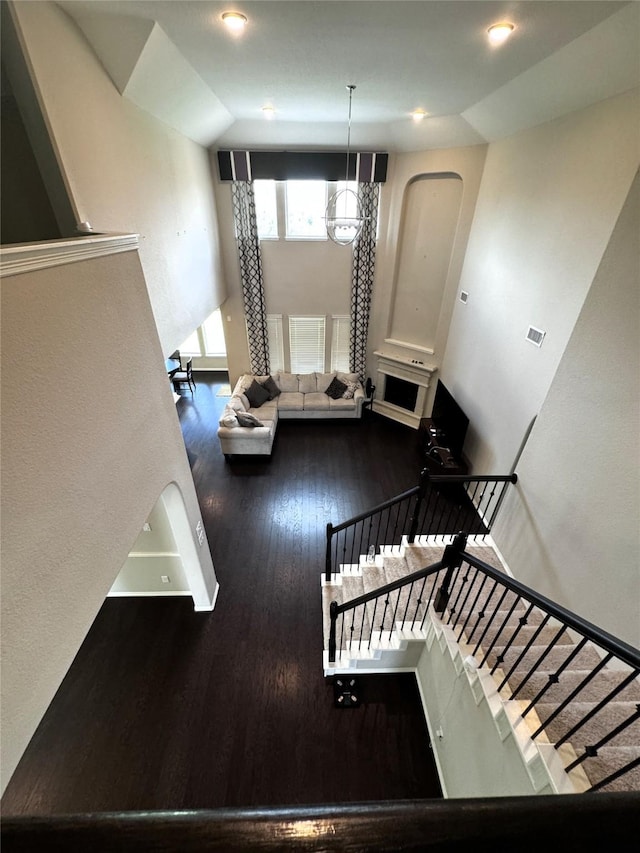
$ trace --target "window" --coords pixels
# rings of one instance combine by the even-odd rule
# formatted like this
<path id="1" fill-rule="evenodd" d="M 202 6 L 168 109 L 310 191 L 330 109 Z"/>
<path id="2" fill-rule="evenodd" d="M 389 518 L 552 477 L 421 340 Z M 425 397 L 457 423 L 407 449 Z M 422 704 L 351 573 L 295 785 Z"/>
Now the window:
<path id="1" fill-rule="evenodd" d="M 349 353 L 350 331 L 350 320 L 349 316 L 341 315 L 332 317 L 331 367 L 331 371 L 349 372 Z"/>
<path id="2" fill-rule="evenodd" d="M 198 329 L 196 329 L 183 343 L 179 348 L 179 351 L 182 355 L 197 356 L 201 355 L 200 343 L 198 333 Z"/>
<path id="3" fill-rule="evenodd" d="M 291 373 L 324 372 L 325 360 L 325 316 L 305 317 L 297 317 L 289 316 L 289 323 Z"/>
<path id="4" fill-rule="evenodd" d="M 267 327 L 269 351 L 270 370 L 273 373 L 280 371 L 284 371 L 284 357 L 283 336 L 282 315 L 267 315 Z"/>
<path id="5" fill-rule="evenodd" d="M 221 312 L 217 308 L 205 321 L 201 328 L 203 333 L 204 343 L 204 354 L 208 356 L 226 355 L 226 345 L 224 335 Z"/>
<path id="6" fill-rule="evenodd" d="M 226 346 L 220 309 L 216 309 L 180 346 L 179 350 L 182 355 L 188 355 L 196 357 L 211 356 L 226 356 Z"/>
<path id="7" fill-rule="evenodd" d="M 327 200 L 327 185 L 325 181 L 303 180 L 303 181 L 286 181 L 286 238 L 319 239 L 326 239 L 325 215 Z"/>
<path id="8" fill-rule="evenodd" d="M 276 182 L 273 180 L 257 180 L 253 182 L 258 235 L 259 239 L 278 239 L 278 226 L 276 192 Z"/>

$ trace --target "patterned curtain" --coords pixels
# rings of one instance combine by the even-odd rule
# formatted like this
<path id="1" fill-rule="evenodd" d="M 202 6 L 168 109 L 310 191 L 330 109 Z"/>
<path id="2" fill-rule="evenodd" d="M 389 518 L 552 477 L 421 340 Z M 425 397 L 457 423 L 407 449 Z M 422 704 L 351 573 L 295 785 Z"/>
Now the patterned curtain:
<path id="1" fill-rule="evenodd" d="M 380 183 L 358 183 L 358 194 L 362 215 L 366 217 L 361 232 L 354 243 L 352 273 L 350 343 L 350 371 L 359 374 L 360 379 L 364 382 L 366 370 L 366 355 L 371 298 L 374 276 L 378 204 Z"/>
<path id="2" fill-rule="evenodd" d="M 270 373 L 268 338 L 260 248 L 257 230 L 255 203 L 253 187 L 251 181 L 232 181 L 232 198 L 245 313 L 250 360 L 250 370 L 253 374 L 266 375 Z"/>

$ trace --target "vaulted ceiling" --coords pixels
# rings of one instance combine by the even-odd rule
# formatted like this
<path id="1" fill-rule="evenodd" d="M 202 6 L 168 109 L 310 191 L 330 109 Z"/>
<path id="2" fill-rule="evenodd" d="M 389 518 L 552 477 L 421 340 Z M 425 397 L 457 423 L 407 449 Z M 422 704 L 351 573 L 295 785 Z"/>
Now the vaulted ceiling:
<path id="1" fill-rule="evenodd" d="M 351 138 L 353 147 L 406 151 L 474 144 L 496 140 L 640 85 L 640 3 L 590 0 L 507 2 L 444 0 L 421 2 L 352 0 L 233 2 L 174 0 L 60 0 L 59 5 L 77 22 L 121 94 L 204 146 L 265 148 L 346 147 L 349 84 L 355 84 Z M 506 18 L 516 26 L 510 39 L 498 48 L 489 45 L 486 28 Z M 231 36 L 220 18 L 224 11 L 241 11 L 248 20 L 240 36 Z M 265 104 L 274 108 L 274 117 L 267 121 L 261 109 Z M 409 114 L 419 108 L 428 114 L 418 123 Z"/>

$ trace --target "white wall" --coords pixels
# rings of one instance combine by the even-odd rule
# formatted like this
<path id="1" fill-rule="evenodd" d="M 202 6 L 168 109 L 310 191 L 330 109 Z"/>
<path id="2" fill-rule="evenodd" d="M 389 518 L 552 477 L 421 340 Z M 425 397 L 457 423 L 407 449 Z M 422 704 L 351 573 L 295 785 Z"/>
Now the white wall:
<path id="1" fill-rule="evenodd" d="M 380 206 L 380 235 L 376 258 L 376 267 L 368 347 L 368 371 L 370 376 L 375 376 L 376 362 L 372 352 L 379 350 L 409 358 L 417 357 L 437 367 L 441 364 L 449 332 L 450 321 L 479 188 L 487 147 L 481 145 L 464 148 L 429 151 L 390 155 L 388 179 L 382 190 Z M 407 190 L 418 178 L 449 174 L 458 175 L 462 182 L 461 199 L 456 198 L 454 202 L 459 207 L 453 240 L 448 239 L 432 262 L 431 270 L 445 271 L 444 279 L 436 290 L 428 293 L 432 304 L 420 308 L 426 312 L 437 312 L 438 316 L 431 329 L 429 340 L 434 355 L 426 357 L 420 350 L 384 343 L 396 327 L 408 326 L 408 321 L 394 313 L 395 286 L 400 269 L 400 255 L 403 243 L 402 223 Z M 411 310 L 410 299 L 404 309 Z M 431 252 L 436 251 L 437 246 L 430 246 Z M 428 180 L 422 185 L 428 187 Z"/>
<path id="2" fill-rule="evenodd" d="M 2 508 L 3 530 L 2 573 L 2 783 L 3 789 L 37 725 L 55 693 L 156 501 L 169 484 L 180 490 L 188 518 L 192 550 L 198 554 L 200 585 L 194 592 L 197 606 L 212 605 L 218 588 L 208 546 L 199 547 L 194 530 L 201 517 L 189 465 L 164 364 L 138 254 L 130 252 L 2 278 L 2 365 L 19 365 L 19 374 L 2 385 Z"/>
<path id="3" fill-rule="evenodd" d="M 519 482 L 506 501 L 493 536 L 518 578 L 628 642 L 640 647 L 640 259 L 640 177 L 632 187 L 518 466 Z"/>
<path id="4" fill-rule="evenodd" d="M 13 9 L 45 116 L 54 138 L 60 165 L 80 221 L 89 221 L 97 231 L 140 233 L 140 254 L 164 355 L 171 353 L 224 300 L 226 289 L 221 269 L 217 232 L 217 219 L 211 191 L 211 175 L 207 151 L 121 97 L 78 27 L 57 5 L 51 2 L 14 3 Z"/>
<path id="5" fill-rule="evenodd" d="M 471 420 L 465 450 L 476 474 L 508 472 L 532 417 L 539 412 L 602 257 L 638 165 L 638 94 L 636 90 L 490 145 L 460 283 L 470 296 L 467 305 L 456 302 L 443 367 L 443 379 Z M 548 332 L 541 349 L 524 340 L 529 324 Z"/>
<path id="6" fill-rule="evenodd" d="M 532 774 L 523 757 L 524 753 L 501 710 L 503 703 L 495 693 L 495 687 L 490 676 L 486 681 L 490 686 L 493 705 L 489 704 L 485 694 L 475 684 L 475 691 L 470 687 L 475 678 L 461 668 L 455 642 L 445 643 L 445 635 L 440 634 L 433 640 L 433 630 L 430 626 L 431 639 L 426 643 L 415 671 L 429 730 L 431 744 L 444 796 L 450 798 L 545 795 L 555 793 L 547 773 Z"/>

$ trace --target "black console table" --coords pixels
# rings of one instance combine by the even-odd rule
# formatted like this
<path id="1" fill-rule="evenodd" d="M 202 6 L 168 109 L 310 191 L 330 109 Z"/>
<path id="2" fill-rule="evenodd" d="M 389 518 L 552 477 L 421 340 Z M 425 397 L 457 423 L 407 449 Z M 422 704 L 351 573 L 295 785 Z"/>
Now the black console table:
<path id="1" fill-rule="evenodd" d="M 448 447 L 446 435 L 436 428 L 431 418 L 421 418 L 418 433 L 418 447 L 425 464 L 430 473 L 436 475 L 463 475 L 468 473 L 468 465 L 460 458 L 456 458 Z"/>

